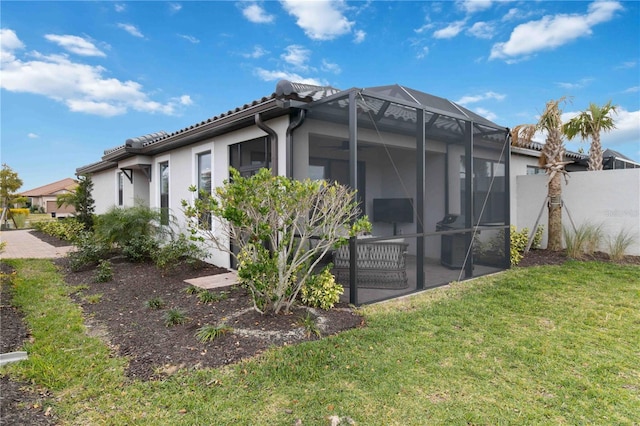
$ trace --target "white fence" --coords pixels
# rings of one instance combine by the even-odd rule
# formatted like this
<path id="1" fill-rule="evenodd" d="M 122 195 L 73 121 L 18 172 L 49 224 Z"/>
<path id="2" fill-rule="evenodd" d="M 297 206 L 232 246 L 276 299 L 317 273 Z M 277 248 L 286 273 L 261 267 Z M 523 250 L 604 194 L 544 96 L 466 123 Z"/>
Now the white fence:
<path id="1" fill-rule="evenodd" d="M 604 236 L 600 250 L 607 252 L 609 238 L 614 238 L 621 232 L 633 236 L 633 244 L 626 250 L 626 254 L 640 255 L 640 169 L 625 169 L 623 170 L 612 170 L 580 172 L 570 172 L 567 185 L 563 182 L 562 197 L 564 202 L 563 213 L 563 227 L 571 227 L 570 217 L 578 228 L 582 224 L 601 226 Z M 539 223 L 545 225 L 545 233 L 542 246 L 546 247 L 546 236 L 548 213 L 546 207 L 547 185 L 548 177 L 544 175 L 530 175 L 528 176 L 517 176 L 515 188 L 510 189 L 516 193 L 512 198 L 516 204 L 516 213 L 511 222 L 519 229 L 526 227 L 532 229 L 543 205 L 545 206 Z"/>

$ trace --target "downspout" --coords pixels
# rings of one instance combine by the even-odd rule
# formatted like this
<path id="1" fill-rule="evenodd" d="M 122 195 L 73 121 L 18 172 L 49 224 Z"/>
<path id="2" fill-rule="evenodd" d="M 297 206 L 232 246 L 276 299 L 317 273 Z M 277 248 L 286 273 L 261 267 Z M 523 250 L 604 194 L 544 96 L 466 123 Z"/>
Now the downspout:
<path id="1" fill-rule="evenodd" d="M 306 117 L 306 110 L 301 109 L 297 119 L 291 122 L 287 128 L 286 133 L 286 177 L 293 177 L 293 155 L 292 157 L 293 149 L 293 131 L 303 123 Z"/>
<path id="2" fill-rule="evenodd" d="M 266 125 L 262 120 L 260 113 L 256 113 L 254 117 L 255 117 L 255 123 L 260 129 L 264 131 L 269 135 L 271 146 L 271 165 L 272 175 L 277 176 L 278 174 L 278 136 L 276 132 L 271 128 Z"/>

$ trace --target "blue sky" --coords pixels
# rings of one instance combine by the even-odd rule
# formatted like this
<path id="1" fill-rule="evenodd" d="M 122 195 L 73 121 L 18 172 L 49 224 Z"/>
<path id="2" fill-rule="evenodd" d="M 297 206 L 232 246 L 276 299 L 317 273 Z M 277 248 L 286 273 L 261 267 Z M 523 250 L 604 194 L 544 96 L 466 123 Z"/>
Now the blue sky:
<path id="1" fill-rule="evenodd" d="M 602 105 L 611 99 L 618 108 L 616 131 L 603 135 L 603 144 L 640 162 L 640 3 L 635 1 L 414 1 L 281 1 L 83 2 L 58 2 L 4 1 L 0 2 L 1 90 L 1 161 L 16 170 L 24 182 L 22 191 L 75 175 L 75 168 L 98 161 L 106 149 L 123 144 L 126 139 L 162 130 L 172 132 L 273 93 L 279 78 L 332 86 L 341 89 L 399 84 L 455 101 L 505 127 L 536 122 L 547 101 L 565 96 L 570 100 L 564 106 L 565 120 L 592 103 Z M 566 144 L 569 150 L 588 149 L 588 144 L 573 141 Z"/>

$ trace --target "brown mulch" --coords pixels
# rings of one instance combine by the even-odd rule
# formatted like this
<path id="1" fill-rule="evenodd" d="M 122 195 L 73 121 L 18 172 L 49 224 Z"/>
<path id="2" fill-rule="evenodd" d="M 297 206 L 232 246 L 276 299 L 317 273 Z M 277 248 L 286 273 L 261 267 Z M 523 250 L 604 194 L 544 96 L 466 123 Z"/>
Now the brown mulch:
<path id="1" fill-rule="evenodd" d="M 67 241 L 58 238 L 45 233 L 34 229 L 29 232 L 36 237 L 42 241 L 47 243 L 55 247 L 64 247 L 72 245 Z"/>
<path id="2" fill-rule="evenodd" d="M 182 367 L 194 368 L 222 366 L 255 356 L 270 347 L 292 344 L 317 338 L 316 334 L 308 334 L 300 322 L 308 313 L 302 308 L 293 310 L 290 314 L 262 315 L 254 310 L 247 290 L 238 285 L 209 291 L 222 296 L 223 300 L 202 304 L 196 294 L 188 294 L 186 279 L 223 273 L 228 271 L 205 263 L 196 269 L 185 267 L 163 275 L 152 263 L 131 263 L 123 261 L 113 263 L 114 280 L 106 283 L 95 283 L 95 270 L 70 272 L 64 259 L 58 262 L 65 274 L 65 281 L 71 286 L 84 286 L 72 297 L 81 305 L 91 329 L 103 336 L 117 355 L 129 357 L 128 376 L 144 380 L 160 378 L 166 373 Z M 329 311 L 313 311 L 312 316 L 321 315 L 327 327 L 321 331 L 324 336 L 362 325 L 362 318 L 349 308 L 342 306 Z M 200 343 L 195 335 L 199 328 L 207 324 L 214 326 L 225 326 L 233 330 L 208 343 Z M 170 309 L 180 309 L 186 318 L 186 323 L 172 326 L 165 326 L 165 317 Z M 158 297 L 167 304 L 161 309 L 153 309 L 147 306 L 147 302 Z M 96 295 L 101 295 L 97 303 L 90 298 Z"/>
<path id="3" fill-rule="evenodd" d="M 95 283 L 95 268 L 71 273 L 66 258 L 56 261 L 68 285 L 77 289 L 71 296 L 83 309 L 89 332 L 104 339 L 116 355 L 128 357 L 127 376 L 143 380 L 152 380 L 162 378 L 180 368 L 202 368 L 223 366 L 256 356 L 268 348 L 320 338 L 301 325 L 302 319 L 310 314 L 318 324 L 322 323 L 321 334 L 325 336 L 363 325 L 363 319 L 347 306 L 341 305 L 330 311 L 296 309 L 288 315 L 261 315 L 253 310 L 248 292 L 239 286 L 210 290 L 213 294 L 223 294 L 227 297 L 212 303 L 201 303 L 196 295 L 187 293 L 184 279 L 227 272 L 221 268 L 206 264 L 197 269 L 179 268 L 170 273 L 162 274 L 154 265 L 147 263 L 133 264 L 117 259 L 112 260 L 114 276 L 112 281 L 105 283 Z M 0 379 L 1 410 L 0 419 L 2 424 L 53 425 L 55 420 L 45 414 L 43 401 L 50 397 L 46 392 L 23 383 L 15 383 L 3 375 Z M 2 330 L 0 341 L 2 352 L 18 350 L 29 336 L 20 312 L 11 306 L 10 286 L 2 284 Z M 561 264 L 568 260 L 564 253 L 545 250 L 533 250 L 524 256 L 519 267 Z M 233 330 L 208 343 L 200 343 L 195 336 L 197 329 L 206 324 L 218 326 L 224 324 Z M 186 323 L 169 327 L 165 326 L 165 316 L 169 309 L 181 309 L 187 319 Z M 153 298 L 161 298 L 167 305 L 161 309 L 150 309 L 146 303 Z M 640 265 L 640 256 L 627 256 L 621 263 Z M 596 253 L 589 259 L 608 261 L 607 254 Z M 7 265 L 0 262 L 4 273 Z M 46 236 L 45 241 L 51 243 L 52 239 Z"/>

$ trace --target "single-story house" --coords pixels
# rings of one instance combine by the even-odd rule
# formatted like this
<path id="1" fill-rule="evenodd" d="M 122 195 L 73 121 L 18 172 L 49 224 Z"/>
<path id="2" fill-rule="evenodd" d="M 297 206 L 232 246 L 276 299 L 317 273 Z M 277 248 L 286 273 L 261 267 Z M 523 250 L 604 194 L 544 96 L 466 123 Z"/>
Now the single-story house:
<path id="1" fill-rule="evenodd" d="M 27 206 L 31 208 L 37 208 L 40 212 L 49 214 L 53 217 L 62 217 L 73 216 L 75 212 L 75 208 L 69 205 L 57 206 L 57 196 L 60 195 L 73 192 L 79 183 L 71 178 L 66 178 L 61 180 L 20 193 L 20 195 L 28 198 Z"/>
<path id="2" fill-rule="evenodd" d="M 510 138 L 509 130 L 449 100 L 399 85 L 341 90 L 332 87 L 301 84 L 282 80 L 272 94 L 172 133 L 159 132 L 125 140 L 124 144 L 104 151 L 101 161 L 77 168 L 77 173 L 92 175 L 96 214 L 104 213 L 112 206 L 131 206 L 140 202 L 153 208 L 168 209 L 179 219 L 177 226 L 184 229 L 185 219 L 181 212 L 181 200 L 194 196 L 188 190 L 190 185 L 209 191 L 228 179 L 230 165 L 247 176 L 266 166 L 274 173 L 298 179 L 309 178 L 337 181 L 357 189 L 361 208 L 373 224 L 372 238 L 352 240 L 350 248 L 335 253 L 338 280 L 345 285 L 347 299 L 354 304 L 367 303 L 509 268 L 509 198 Z M 211 252 L 210 262 L 225 267 L 233 266 L 227 253 Z"/>

